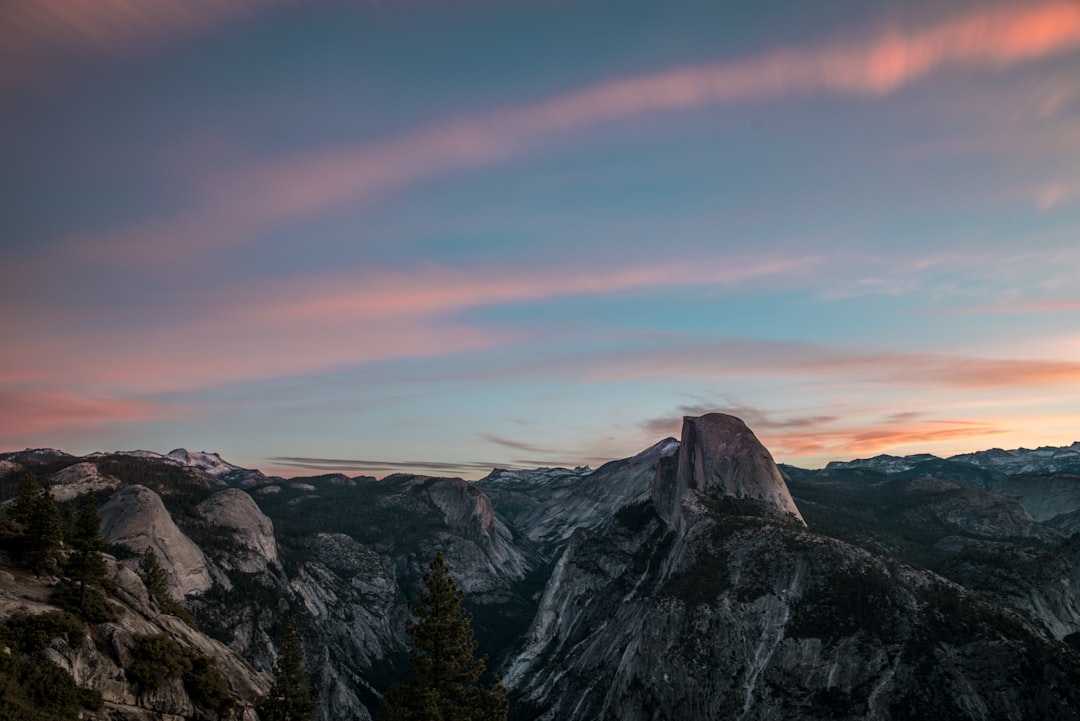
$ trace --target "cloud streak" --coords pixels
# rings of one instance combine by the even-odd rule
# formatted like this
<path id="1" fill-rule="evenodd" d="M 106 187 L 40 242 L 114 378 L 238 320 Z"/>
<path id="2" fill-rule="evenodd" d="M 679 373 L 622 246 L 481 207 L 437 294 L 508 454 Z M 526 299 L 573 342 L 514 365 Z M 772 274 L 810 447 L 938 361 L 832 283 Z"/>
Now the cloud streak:
<path id="1" fill-rule="evenodd" d="M 73 385 L 101 392 L 157 392 L 211 388 L 228 383 L 296 376 L 388 360 L 441 356 L 492 348 L 521 340 L 524 331 L 479 327 L 456 319 L 462 312 L 486 306 L 527 303 L 567 297 L 642 292 L 692 285 L 728 288 L 805 273 L 815 266 L 816 259 L 765 256 L 721 259 L 693 263 L 671 262 L 590 270 L 556 267 L 529 271 L 488 267 L 465 272 L 432 265 L 405 275 L 374 271 L 334 278 L 318 277 L 268 284 L 243 286 L 198 300 L 201 305 L 173 323 L 132 324 L 129 330 L 98 327 L 93 318 L 81 317 L 76 325 L 59 317 L 20 318 L 11 332 L 20 338 L 0 364 L 0 380 L 9 374 L 23 384 L 46 383 L 61 376 Z M 111 314 L 101 325 L 121 326 Z"/>
<path id="2" fill-rule="evenodd" d="M 544 454 L 551 453 L 551 451 L 536 445 L 505 438 L 494 434 L 482 433 L 477 436 L 487 442 L 515 450 L 523 451 L 531 453 L 537 453 Z"/>
<path id="3" fill-rule="evenodd" d="M 201 189 L 202 201 L 185 214 L 114 234 L 79 239 L 75 246 L 87 249 L 87 257 L 118 261 L 164 262 L 193 257 L 219 247 L 256 242 L 261 234 L 277 226 L 346 205 L 366 203 L 383 194 L 423 180 L 525 154 L 543 137 L 594 127 L 638 115 L 687 110 L 721 103 L 756 102 L 784 96 L 826 93 L 877 96 L 887 94 L 941 70 L 958 67 L 996 69 L 1080 48 L 1080 5 L 1068 0 L 985 8 L 920 30 L 895 29 L 858 39 L 848 39 L 805 49 L 778 50 L 732 61 L 676 68 L 668 71 L 613 80 L 540 101 L 440 123 L 379 142 L 343 147 L 253 165 L 206 181 Z"/>

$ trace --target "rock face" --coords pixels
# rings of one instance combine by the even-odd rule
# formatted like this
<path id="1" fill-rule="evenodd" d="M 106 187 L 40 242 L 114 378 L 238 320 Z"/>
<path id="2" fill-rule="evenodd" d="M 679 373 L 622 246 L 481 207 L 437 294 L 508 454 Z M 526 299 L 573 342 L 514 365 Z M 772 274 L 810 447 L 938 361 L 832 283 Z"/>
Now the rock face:
<path id="1" fill-rule="evenodd" d="M 867 486 L 863 479 L 826 512 L 832 488 L 808 494 L 816 518 L 836 518 L 833 528 L 871 546 L 897 542 L 896 551 L 938 561 L 972 585 L 993 565 L 1001 575 L 980 595 L 930 572 L 809 530 L 773 460 L 741 422 L 725 415 L 686 419 L 678 457 L 660 460 L 652 497 L 621 508 L 604 528 L 575 532 L 551 575 L 524 645 L 502 668 L 522 717 L 547 720 L 745 719 L 1074 718 L 1080 658 L 1056 640 L 1076 627 L 1075 564 L 1062 555 L 1039 556 L 1062 536 L 1036 523 L 1015 501 L 939 479 L 917 478 Z M 863 538 L 867 525 L 843 520 L 849 499 L 855 507 L 884 505 L 897 535 Z M 902 546 L 912 532 L 929 534 L 929 546 Z M 1030 567 L 1026 574 L 1002 564 L 1002 557 Z"/>
<path id="2" fill-rule="evenodd" d="M 531 471 L 515 471 L 497 470 L 475 484 L 489 496 L 507 522 L 537 545 L 537 550 L 545 560 L 551 560 L 559 553 L 577 527 L 595 529 L 606 523 L 621 506 L 649 495 L 652 489 L 658 461 L 677 453 L 679 442 L 670 437 L 630 458 L 607 463 L 594 471 L 584 468 L 574 469 L 548 468 Z"/>
<path id="3" fill-rule="evenodd" d="M 994 488 L 996 492 L 1016 498 L 1031 514 L 1034 519 L 1070 534 L 1080 528 L 1080 473 L 1051 473 L 1049 474 L 1011 476 L 1000 481 Z"/>
<path id="4" fill-rule="evenodd" d="M 201 549 L 182 532 L 171 517 L 158 494 L 142 485 L 132 485 L 117 491 L 100 509 L 102 536 L 110 542 L 124 546 L 132 552 L 141 555 L 151 545 L 166 574 L 170 594 L 179 599 L 206 591 L 212 583 L 206 558 Z"/>
<path id="5" fill-rule="evenodd" d="M 1058 640 L 1080 630 L 1080 571 L 1075 566 L 1065 536 L 1057 530 L 1037 522 L 1017 499 L 934 476 L 911 475 L 925 469 L 965 481 L 982 481 L 981 470 L 967 465 L 975 474 L 955 469 L 962 464 L 939 460 L 929 464 L 922 462 L 896 474 L 864 476 L 868 471 L 839 465 L 820 471 L 794 471 L 789 486 L 811 527 L 821 533 L 922 566 L 996 602 L 1023 610 L 1041 623 Z"/>
<path id="6" fill-rule="evenodd" d="M 460 577 L 459 583 L 466 592 L 474 593 L 494 590 L 500 584 L 492 582 L 500 578 L 521 579 L 528 569 L 528 561 L 513 542 L 513 534 L 495 514 L 489 498 L 476 486 L 459 479 L 442 479 L 427 486 L 427 494 L 431 501 L 440 511 L 447 526 L 457 532 L 456 537 L 461 539 L 460 543 L 447 538 L 458 547 L 448 553 L 456 561 L 454 570 Z"/>
<path id="7" fill-rule="evenodd" d="M 504 666 L 504 678 L 525 718 L 552 720 L 644 721 L 654 719 L 981 719 L 1012 718 L 1071 719 L 1080 696 L 1080 659 L 1025 616 L 991 604 L 940 577 L 807 530 L 799 521 L 771 514 L 744 516 L 714 510 L 691 488 L 676 530 L 656 513 L 650 501 L 624 508 L 601 533 L 576 532 L 550 579 L 523 649 Z"/>
<path id="8" fill-rule="evenodd" d="M 274 536 L 273 523 L 258 507 L 247 492 L 237 489 L 228 489 L 219 492 L 199 504 L 195 511 L 209 523 L 231 531 L 234 537 L 234 542 L 224 560 L 225 570 L 234 569 L 244 573 L 262 573 L 269 567 L 280 568 L 277 545 Z"/>
<path id="9" fill-rule="evenodd" d="M 674 468 L 670 462 L 659 464 L 653 494 L 653 502 L 663 518 L 674 527 L 680 526 L 681 507 L 688 490 L 694 490 L 713 497 L 723 496 L 760 502 L 780 514 L 790 514 L 803 524 L 802 515 L 792 499 L 785 482 L 771 455 L 741 419 L 725 414 L 715 413 L 697 417 L 685 417 L 679 449 Z"/>
<path id="10" fill-rule="evenodd" d="M 913 479 L 889 482 L 891 491 L 919 501 L 919 505 L 896 511 L 912 521 L 934 522 L 973 537 L 997 540 L 1021 539 L 1038 544 L 1056 544 L 1065 540 L 1062 534 L 1035 521 L 1027 510 L 1016 499 L 932 477 L 922 477 Z"/>

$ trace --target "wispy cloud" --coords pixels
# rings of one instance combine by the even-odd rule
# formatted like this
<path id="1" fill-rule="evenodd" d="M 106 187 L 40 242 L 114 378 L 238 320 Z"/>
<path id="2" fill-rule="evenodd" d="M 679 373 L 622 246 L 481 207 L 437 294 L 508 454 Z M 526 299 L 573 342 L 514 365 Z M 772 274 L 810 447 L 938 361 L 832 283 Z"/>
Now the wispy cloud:
<path id="1" fill-rule="evenodd" d="M 491 443 L 511 449 L 533 453 L 547 454 L 553 452 L 548 449 L 532 444 L 502 437 L 494 434 L 482 433 L 477 436 L 486 442 Z"/>
<path id="2" fill-rule="evenodd" d="M 503 345 L 521 340 L 523 331 L 510 328 L 488 328 L 465 323 L 458 315 L 473 308 L 567 297 L 637 292 L 692 285 L 732 288 L 769 278 L 789 278 L 813 267 L 816 259 L 763 256 L 589 269 L 556 267 L 523 270 L 490 267 L 461 271 L 431 265 L 408 274 L 371 271 L 350 276 L 308 278 L 275 283 L 240 286 L 190 302 L 197 305 L 173 322 L 133 323 L 125 331 L 110 312 L 106 329 L 96 325 L 93 318 L 81 317 L 76 325 L 57 317 L 21 318 L 11 332 L 21 338 L 0 363 L 0 377 L 18 373 L 22 383 L 45 383 L 61 376 L 73 385 L 101 390 L 118 388 L 145 393 L 215 387 L 232 382 L 295 376 L 401 358 L 443 356 Z"/>
<path id="3" fill-rule="evenodd" d="M 681 67 L 659 73 L 622 78 L 532 103 L 439 123 L 397 137 L 252 165 L 205 181 L 201 202 L 182 215 L 105 236 L 77 239 L 77 246 L 88 250 L 88 257 L 127 262 L 157 262 L 194 257 L 213 248 L 254 242 L 264 232 L 284 222 L 302 219 L 338 206 L 367 202 L 382 194 L 425 179 L 526 154 L 541 138 L 644 114 L 685 110 L 712 104 L 768 100 L 780 96 L 820 93 L 883 95 L 948 67 L 998 68 L 1037 59 L 1080 47 L 1080 6 L 1070 0 L 988 7 L 923 29 L 897 29 L 802 49 L 777 50 L 729 62 Z"/>

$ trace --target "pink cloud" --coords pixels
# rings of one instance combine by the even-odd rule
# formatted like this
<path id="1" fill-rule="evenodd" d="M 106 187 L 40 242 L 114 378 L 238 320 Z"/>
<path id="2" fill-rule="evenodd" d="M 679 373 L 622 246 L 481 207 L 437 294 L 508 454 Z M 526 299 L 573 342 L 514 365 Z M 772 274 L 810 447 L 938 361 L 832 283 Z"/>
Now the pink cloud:
<path id="1" fill-rule="evenodd" d="M 89 257 L 160 262 L 185 258 L 219 246 L 249 243 L 271 227 L 345 205 L 366 202 L 387 192 L 460 169 L 501 161 L 525 153 L 541 138 L 647 113 L 684 110 L 718 103 L 761 101 L 781 96 L 822 92 L 864 95 L 883 95 L 947 67 L 996 68 L 1033 60 L 1080 47 L 1080 5 L 1074 2 L 1053 1 L 986 8 L 919 30 L 898 30 L 801 49 L 777 50 L 735 61 L 676 68 L 669 71 L 609 81 L 534 103 L 445 122 L 376 143 L 340 148 L 255 165 L 207 180 L 201 189 L 203 201 L 187 214 L 109 236 L 76 239 Z"/>
<path id="2" fill-rule="evenodd" d="M 0 416 L 0 442 L 12 443 L 20 439 L 32 439 L 41 435 L 59 431 L 74 432 L 99 430 L 103 424 L 142 422 L 175 415 L 179 412 L 175 406 L 167 407 L 146 399 L 124 398 L 96 395 L 87 395 L 69 391 L 13 391 L 0 389 L 0 404 L 5 410 Z"/>
<path id="3" fill-rule="evenodd" d="M 81 316 L 74 323 L 65 309 L 58 316 L 22 317 L 10 332 L 21 341 L 11 344 L 0 369 L 0 377 L 19 377 L 21 384 L 48 383 L 56 377 L 104 392 L 117 389 L 146 392 L 208 388 L 232 382 L 295 376 L 405 357 L 430 357 L 484 349 L 520 340 L 521 332 L 507 329 L 489 330 L 451 320 L 454 315 L 472 308 L 571 296 L 640 291 L 693 284 L 729 287 L 802 273 L 813 267 L 814 259 L 761 257 L 586 270 L 556 267 L 530 271 L 489 267 L 466 272 L 431 266 L 410 274 L 377 272 L 332 278 L 319 277 L 231 289 L 203 299 L 177 322 L 119 330 L 98 329 L 92 317 Z M 114 327 L 120 318 L 109 316 Z"/>

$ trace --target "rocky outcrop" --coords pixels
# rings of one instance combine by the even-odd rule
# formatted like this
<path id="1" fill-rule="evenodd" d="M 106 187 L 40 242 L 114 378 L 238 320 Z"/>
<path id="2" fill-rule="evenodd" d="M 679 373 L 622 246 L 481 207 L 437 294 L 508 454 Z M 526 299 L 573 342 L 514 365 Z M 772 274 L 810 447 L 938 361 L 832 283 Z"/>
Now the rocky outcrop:
<path id="1" fill-rule="evenodd" d="M 1000 540 L 1017 539 L 1040 544 L 1056 544 L 1064 540 L 1062 534 L 1035 521 L 1027 510 L 1015 499 L 933 477 L 921 477 L 913 479 L 889 482 L 889 493 L 902 493 L 909 501 L 907 507 L 896 511 L 907 519 L 941 524 L 957 532 L 980 538 Z"/>
<path id="2" fill-rule="evenodd" d="M 263 573 L 270 567 L 280 570 L 280 564 L 272 521 L 260 510 L 250 495 L 240 489 L 228 489 L 219 492 L 199 504 L 195 511 L 208 523 L 231 532 L 233 540 L 227 551 L 215 559 L 226 571 L 234 569 L 243 573 Z"/>
<path id="3" fill-rule="evenodd" d="M 1057 527 L 1068 533 L 1075 529 L 1075 524 L 1070 521 L 1080 510 L 1080 474 L 1072 473 L 1052 473 L 1036 475 L 1017 475 L 1004 479 L 994 488 L 996 492 L 1016 498 L 1030 513 L 1035 520 Z"/>
<path id="4" fill-rule="evenodd" d="M 182 532 L 166 509 L 157 493 L 143 486 L 133 485 L 114 493 L 100 509 L 102 536 L 112 543 L 123 546 L 131 552 L 141 556 L 150 545 L 166 573 L 169 593 L 179 600 L 187 596 L 204 592 L 213 585 L 206 558 L 201 549 Z"/>
<path id="5" fill-rule="evenodd" d="M 92 629 L 70 643 L 62 638 L 54 639 L 46 650 L 46 656 L 72 676 L 77 685 L 99 692 L 105 704 L 100 711 L 83 711 L 82 718 L 91 721 L 213 721 L 221 717 L 177 677 L 156 688 L 148 688 L 138 683 L 128 671 L 138 637 L 164 635 L 173 640 L 182 652 L 205 657 L 226 682 L 229 695 L 234 701 L 233 718 L 245 721 L 258 721 L 254 706 L 269 693 L 270 681 L 224 645 L 191 628 L 176 617 L 158 613 L 138 575 L 124 564 L 107 557 L 108 571 L 115 589 L 108 601 L 113 617 L 109 622 L 92 625 Z M 15 608 L 0 603 L 0 621 L 15 611 L 38 613 L 59 610 L 47 602 L 47 595 L 38 581 L 18 569 L 0 571 L 0 597 L 20 596 L 34 601 Z"/>
<path id="6" fill-rule="evenodd" d="M 52 494 L 55 500 L 62 502 L 69 501 L 87 493 L 95 493 L 99 491 L 118 488 L 123 484 L 119 479 L 101 473 L 96 465 L 90 462 L 80 462 L 67 467 L 53 474 L 49 478 Z"/>
<path id="7" fill-rule="evenodd" d="M 528 569 L 528 562 L 519 549 L 515 547 L 511 531 L 496 517 L 490 500 L 477 486 L 459 479 L 440 479 L 427 485 L 427 495 L 442 514 L 445 524 L 456 533 L 443 537 L 449 546 L 445 553 L 451 558 L 458 583 L 467 593 L 491 592 L 502 585 L 501 579 L 517 580 L 523 577 Z"/>
<path id="8" fill-rule="evenodd" d="M 715 413 L 697 417 L 685 417 L 677 457 L 658 466 L 652 497 L 653 502 L 662 517 L 675 528 L 681 527 L 682 506 L 688 491 L 695 490 L 709 497 L 725 497 L 755 501 L 779 514 L 792 516 L 800 523 L 805 523 L 772 456 L 742 420 L 728 414 Z"/>

